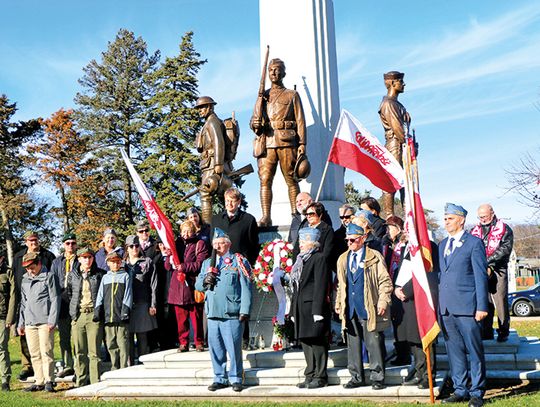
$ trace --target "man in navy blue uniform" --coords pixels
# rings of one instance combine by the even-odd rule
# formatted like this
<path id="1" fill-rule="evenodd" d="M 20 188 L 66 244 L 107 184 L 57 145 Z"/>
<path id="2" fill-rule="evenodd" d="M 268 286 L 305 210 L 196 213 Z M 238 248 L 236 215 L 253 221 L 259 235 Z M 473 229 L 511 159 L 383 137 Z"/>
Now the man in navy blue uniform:
<path id="1" fill-rule="evenodd" d="M 230 381 L 233 391 L 238 392 L 242 390 L 243 371 L 242 356 L 242 322 L 249 318 L 252 297 L 251 290 L 251 267 L 247 259 L 238 253 L 234 254 L 230 252 L 231 241 L 228 235 L 219 228 L 215 228 L 212 244 L 216 252 L 216 267 L 211 267 L 211 258 L 204 261 L 195 284 L 195 289 L 205 292 L 205 310 L 208 321 L 208 343 L 214 374 L 214 381 L 207 389 L 213 391 L 228 387 Z M 230 359 L 230 371 L 226 371 L 227 359 L 227 353 Z"/>
<path id="2" fill-rule="evenodd" d="M 482 330 L 481 322 L 487 315 L 488 308 L 487 261 L 484 246 L 482 240 L 464 231 L 464 227 L 467 211 L 461 206 L 449 203 L 445 206 L 445 228 L 450 235 L 439 244 L 439 257 L 441 269 L 439 287 L 439 306 L 442 325 L 455 393 L 441 402 L 446 403 L 459 402 L 469 400 L 469 407 L 482 407 L 486 381 L 486 373 L 484 351 L 481 334 Z M 467 386 L 468 369 L 471 373 L 471 385 Z M 470 366 L 467 361 L 467 352 L 470 358 Z"/>

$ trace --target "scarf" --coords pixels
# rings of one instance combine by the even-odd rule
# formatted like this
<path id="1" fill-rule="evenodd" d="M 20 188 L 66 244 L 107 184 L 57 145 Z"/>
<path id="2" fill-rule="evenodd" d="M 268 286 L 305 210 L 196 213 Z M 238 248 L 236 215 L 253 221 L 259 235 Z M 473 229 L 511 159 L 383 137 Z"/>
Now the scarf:
<path id="1" fill-rule="evenodd" d="M 394 248 L 395 249 L 391 249 L 392 251 L 391 260 L 390 258 L 389 273 L 390 277 L 392 280 L 396 270 L 398 269 L 402 250 L 405 245 L 402 242 L 398 241 Z"/>
<path id="2" fill-rule="evenodd" d="M 478 224 L 471 230 L 471 234 L 483 240 L 486 247 L 486 254 L 488 258 L 496 251 L 499 246 L 502 239 L 506 231 L 506 225 L 499 219 L 497 219 L 495 225 L 491 225 L 487 236 L 482 236 L 482 225 Z"/>
<path id="3" fill-rule="evenodd" d="M 311 256 L 317 249 L 314 248 L 307 251 L 308 252 L 299 253 L 290 274 L 293 285 L 295 287 L 298 289 L 299 285 L 299 281 L 302 273 L 304 264 Z"/>

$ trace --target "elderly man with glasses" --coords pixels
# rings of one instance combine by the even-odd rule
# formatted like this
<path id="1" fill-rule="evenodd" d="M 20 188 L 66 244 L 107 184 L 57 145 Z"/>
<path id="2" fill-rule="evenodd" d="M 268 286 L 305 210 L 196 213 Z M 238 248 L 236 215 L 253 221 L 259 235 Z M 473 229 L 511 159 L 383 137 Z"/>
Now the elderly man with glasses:
<path id="1" fill-rule="evenodd" d="M 369 355 L 370 367 L 370 380 L 374 390 L 384 389 L 385 370 L 384 355 L 384 336 L 380 333 L 390 326 L 390 309 L 392 286 L 391 280 L 386 268 L 385 261 L 381 254 L 365 245 L 367 235 L 362 227 L 350 222 L 347 228 L 347 242 L 349 249 L 339 257 L 337 264 L 337 272 L 338 282 L 335 306 L 335 312 L 339 315 L 342 322 L 342 328 L 347 334 L 348 360 L 348 368 L 351 375 L 351 380 L 343 386 L 347 389 L 351 389 L 366 385 L 362 356 L 362 343 L 364 342 Z"/>

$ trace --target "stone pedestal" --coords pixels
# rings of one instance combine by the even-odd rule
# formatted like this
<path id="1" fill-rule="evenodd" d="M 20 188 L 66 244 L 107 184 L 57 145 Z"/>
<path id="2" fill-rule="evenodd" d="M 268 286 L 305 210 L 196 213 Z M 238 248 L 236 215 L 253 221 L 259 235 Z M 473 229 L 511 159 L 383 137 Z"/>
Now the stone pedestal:
<path id="1" fill-rule="evenodd" d="M 286 70 L 284 85 L 288 88 L 296 88 L 301 97 L 305 113 L 308 138 L 308 157 L 311 164 L 311 175 L 300 184 L 301 191 L 310 193 L 314 199 L 320 184 L 323 171 L 340 114 L 334 25 L 333 4 L 332 0 L 260 0 L 260 29 L 261 61 L 264 61 L 266 46 L 270 46 L 269 59 L 280 58 L 285 62 Z M 319 201 L 323 203 L 330 214 L 335 225 L 339 225 L 338 208 L 344 200 L 344 168 L 330 164 Z M 289 225 L 291 221 L 291 211 L 285 182 L 278 168 L 274 181 L 273 190 L 272 221 L 274 225 Z"/>

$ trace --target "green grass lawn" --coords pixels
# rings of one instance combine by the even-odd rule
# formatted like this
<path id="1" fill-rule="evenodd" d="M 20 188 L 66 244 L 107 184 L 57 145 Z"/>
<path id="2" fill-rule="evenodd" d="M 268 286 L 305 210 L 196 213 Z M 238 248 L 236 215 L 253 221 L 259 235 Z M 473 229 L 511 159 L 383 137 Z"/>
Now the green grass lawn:
<path id="1" fill-rule="evenodd" d="M 13 391 L 9 393 L 0 393 L 0 407 L 6 406 L 13 407 L 56 406 L 66 405 L 79 407 L 104 405 L 109 406 L 183 406 L 187 407 L 192 406 L 231 406 L 239 404 L 238 402 L 208 401 L 139 401 L 135 400 L 123 401 L 82 400 L 66 399 L 63 392 L 70 387 L 62 383 L 57 386 L 57 392 L 52 394 L 43 392 L 35 393 L 26 393 L 21 390 L 28 385 L 19 382 L 16 378 L 21 369 L 19 345 L 18 338 L 10 338 L 9 345 L 13 369 L 11 385 Z M 488 390 L 487 396 L 490 400 L 489 407 L 517 407 L 524 406 L 531 407 L 540 406 L 540 384 L 530 384 L 507 385 L 494 382 Z M 274 405 L 281 406 L 334 406 L 380 406 L 390 404 L 397 407 L 407 407 L 418 406 L 418 403 L 397 403 L 360 401 L 362 402 L 311 402 L 307 400 L 303 402 L 249 402 L 250 405 L 265 407 Z M 516 329 L 521 336 L 540 336 L 540 321 L 512 321 L 511 326 Z M 59 355 L 58 341 L 56 336 L 55 341 L 55 355 Z"/>

